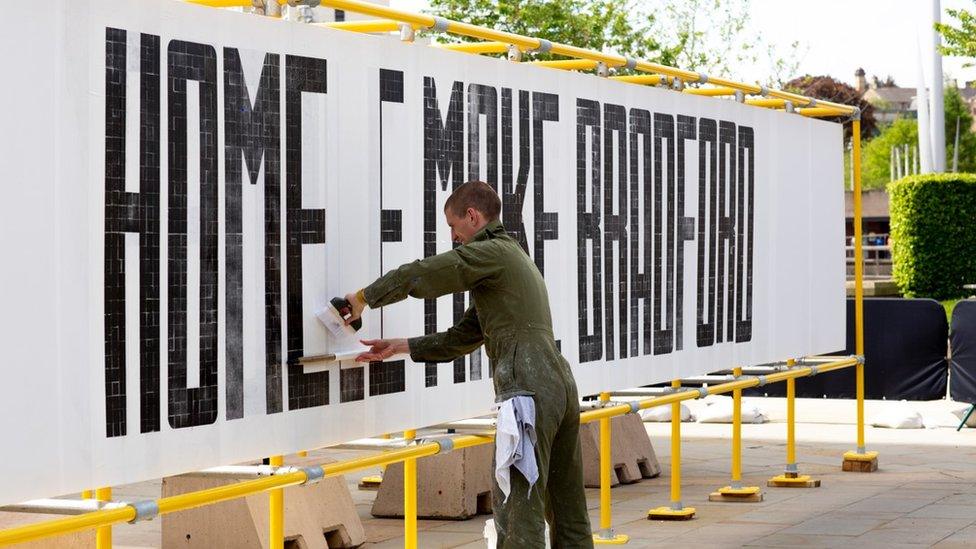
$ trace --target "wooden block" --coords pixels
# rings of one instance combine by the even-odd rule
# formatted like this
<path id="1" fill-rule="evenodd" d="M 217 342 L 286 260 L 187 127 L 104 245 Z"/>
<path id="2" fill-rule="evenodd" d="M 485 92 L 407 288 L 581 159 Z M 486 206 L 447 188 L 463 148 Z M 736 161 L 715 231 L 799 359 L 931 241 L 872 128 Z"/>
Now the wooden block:
<path id="1" fill-rule="evenodd" d="M 315 485 L 284 488 L 284 529 L 286 545 L 311 549 L 332 549 L 358 546 L 366 542 L 365 532 L 343 476 L 324 479 Z M 161 516 L 163 547 L 236 548 L 269 548 L 269 493 L 260 493 L 248 497 Z M 253 477 L 231 478 L 218 478 L 191 473 L 163 479 L 162 491 L 164 497 L 183 493 L 226 485 Z M 289 456 L 285 465 L 308 466 L 322 464 L 322 458 L 301 458 Z"/>
<path id="2" fill-rule="evenodd" d="M 88 549 L 95 547 L 96 529 L 92 529 L 84 531 L 76 532 L 15 545 L 19 549 Z M 22 526 L 45 521 L 66 518 L 62 515 L 12 512 L 0 512 L 0 529 L 5 529 Z"/>
<path id="3" fill-rule="evenodd" d="M 716 491 L 709 494 L 709 502 L 762 502 L 764 497 L 762 491 L 758 491 L 754 493 L 741 495 L 725 494 Z"/>
<path id="4" fill-rule="evenodd" d="M 611 453 L 612 459 L 611 486 L 634 483 L 646 478 L 653 478 L 660 475 L 661 469 L 645 427 L 638 414 L 627 414 L 611 418 Z M 584 468 L 584 483 L 586 487 L 597 489 L 600 485 L 599 422 L 595 421 L 581 425 L 580 436 Z"/>
<path id="5" fill-rule="evenodd" d="M 873 472 L 878 470 L 878 458 L 874 458 L 870 460 L 859 460 L 843 459 L 842 470 L 846 472 Z"/>
<path id="6" fill-rule="evenodd" d="M 491 513 L 491 492 L 493 480 L 492 462 L 494 454 L 494 445 L 480 445 L 420 459 L 417 463 L 418 508 L 417 513 L 419 518 L 464 520 L 479 514 Z M 403 462 L 387 465 L 371 512 L 374 517 L 398 518 L 403 517 Z"/>

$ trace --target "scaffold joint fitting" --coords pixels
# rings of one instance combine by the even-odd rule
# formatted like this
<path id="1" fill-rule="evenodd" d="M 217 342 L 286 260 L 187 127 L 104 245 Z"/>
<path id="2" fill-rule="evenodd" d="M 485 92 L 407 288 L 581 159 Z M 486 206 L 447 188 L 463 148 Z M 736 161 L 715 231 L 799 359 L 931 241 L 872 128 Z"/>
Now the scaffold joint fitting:
<path id="1" fill-rule="evenodd" d="M 452 438 L 447 437 L 445 438 L 441 438 L 436 441 L 439 447 L 438 453 L 448 453 L 454 450 L 454 442 Z"/>
<path id="2" fill-rule="evenodd" d="M 698 84 L 703 85 L 708 83 L 709 79 L 709 77 L 705 74 L 701 74 L 701 72 L 698 76 Z"/>
<path id="3" fill-rule="evenodd" d="M 757 379 L 760 387 L 764 386 L 767 384 L 767 380 L 766 376 L 762 375 L 760 375 L 756 377 Z"/>
<path id="4" fill-rule="evenodd" d="M 301 469 L 306 475 L 306 481 L 303 483 L 306 485 L 310 485 L 315 484 L 323 480 L 325 475 L 324 470 L 321 466 L 312 466 L 310 467 L 305 467 Z"/>
<path id="5" fill-rule="evenodd" d="M 158 503 L 154 500 L 137 501 L 125 504 L 127 505 L 135 510 L 135 517 L 129 522 L 132 524 L 143 521 L 151 520 L 159 515 L 159 508 Z"/>
<path id="6" fill-rule="evenodd" d="M 434 24 L 432 29 L 437 32 L 446 32 L 448 29 L 450 24 L 447 19 L 439 16 L 434 16 Z"/>
<path id="7" fill-rule="evenodd" d="M 551 50 L 552 46 L 552 42 L 548 40 L 544 39 L 539 39 L 539 45 L 536 49 L 528 50 L 532 53 L 537 53 L 542 54 L 547 53 Z"/>
<path id="8" fill-rule="evenodd" d="M 640 409 L 640 402 L 638 401 L 633 401 L 629 402 L 630 409 L 630 413 L 638 413 Z"/>
<path id="9" fill-rule="evenodd" d="M 635 58 L 630 57 L 626 57 L 626 62 L 624 68 L 628 70 L 632 70 L 636 68 L 637 62 Z"/>
<path id="10" fill-rule="evenodd" d="M 706 386 L 702 386 L 696 390 L 699 394 L 698 398 L 704 398 L 708 396 L 708 387 Z"/>

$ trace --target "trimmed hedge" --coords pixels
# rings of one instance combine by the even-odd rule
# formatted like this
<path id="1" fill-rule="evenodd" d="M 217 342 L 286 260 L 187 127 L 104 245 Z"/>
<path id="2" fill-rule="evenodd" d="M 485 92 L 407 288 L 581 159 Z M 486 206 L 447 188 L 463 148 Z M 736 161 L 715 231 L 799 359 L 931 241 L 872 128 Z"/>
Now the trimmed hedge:
<path id="1" fill-rule="evenodd" d="M 942 300 L 965 295 L 964 284 L 976 283 L 976 174 L 927 174 L 907 177 L 889 184 L 887 188 L 890 200 L 891 236 L 894 280 L 906 297 L 929 297 Z"/>

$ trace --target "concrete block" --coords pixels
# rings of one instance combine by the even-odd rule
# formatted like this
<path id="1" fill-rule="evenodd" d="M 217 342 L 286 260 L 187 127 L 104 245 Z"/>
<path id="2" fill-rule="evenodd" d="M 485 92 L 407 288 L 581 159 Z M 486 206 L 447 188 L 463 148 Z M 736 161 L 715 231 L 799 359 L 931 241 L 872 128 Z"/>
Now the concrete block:
<path id="1" fill-rule="evenodd" d="M 285 547 L 299 549 L 333 549 L 359 546 L 366 541 L 365 531 L 343 477 L 332 477 L 310 486 L 293 486 L 284 489 Z M 269 548 L 269 493 L 261 493 L 247 497 L 167 515 L 161 516 L 163 546 L 169 548 Z M 164 497 L 231 484 L 252 477 L 230 478 L 217 478 L 190 473 L 163 479 L 162 492 Z M 286 460 L 286 465 L 301 466 L 319 465 L 322 458 L 302 458 L 295 456 Z"/>
<path id="2" fill-rule="evenodd" d="M 494 445 L 486 444 L 423 458 L 417 461 L 418 517 L 430 519 L 467 519 L 482 513 L 491 513 L 491 492 L 493 480 L 492 468 Z M 403 463 L 395 463 L 387 466 L 371 512 L 374 517 L 403 517 Z"/>
<path id="3" fill-rule="evenodd" d="M 650 440 L 643 423 L 637 414 L 628 414 L 611 418 L 611 453 L 612 459 L 611 486 L 634 483 L 646 478 L 653 478 L 660 475 L 661 469 Z M 581 424 L 580 435 L 584 468 L 584 482 L 586 487 L 595 488 L 600 487 L 600 472 L 599 449 L 600 434 L 599 421 Z"/>
<path id="4" fill-rule="evenodd" d="M 95 546 L 95 528 L 85 531 L 72 533 L 16 545 L 17 549 L 89 549 Z M 17 527 L 50 520 L 65 518 L 65 515 L 11 512 L 0 512 L 0 530 Z"/>

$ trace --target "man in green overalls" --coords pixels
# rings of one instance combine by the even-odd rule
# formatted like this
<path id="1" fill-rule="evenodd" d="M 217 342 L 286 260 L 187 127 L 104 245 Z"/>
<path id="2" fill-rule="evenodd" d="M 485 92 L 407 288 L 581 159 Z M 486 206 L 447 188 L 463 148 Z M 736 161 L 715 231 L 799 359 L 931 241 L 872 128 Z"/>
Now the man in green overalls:
<path id="1" fill-rule="evenodd" d="M 460 185 L 446 201 L 444 211 L 454 241 L 462 244 L 453 250 L 404 265 L 389 272 L 355 294 L 347 295 L 353 310 L 347 324 L 360 317 L 365 306 L 378 309 L 410 297 L 428 299 L 469 290 L 472 303 L 458 323 L 447 331 L 408 339 L 363 340 L 371 349 L 356 358 L 361 361 L 382 361 L 396 354 L 409 354 L 413 362 L 447 362 L 472 352 L 483 344 L 492 363 L 496 403 L 517 396 L 532 396 L 535 403 L 536 456 L 540 477 L 531 490 L 525 478 L 514 466 L 510 469 L 512 489 L 507 501 L 494 483 L 493 504 L 499 548 L 543 548 L 545 520 L 550 522 L 553 548 L 593 547 L 585 498 L 579 439 L 579 409 L 577 388 L 568 362 L 561 356 L 554 340 L 547 289 L 540 272 L 525 251 L 508 235 L 498 219 L 501 206 L 497 193 L 486 183 L 475 181 Z"/>

